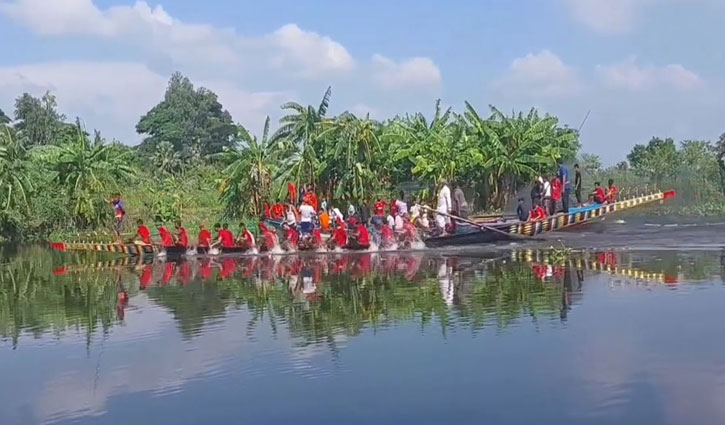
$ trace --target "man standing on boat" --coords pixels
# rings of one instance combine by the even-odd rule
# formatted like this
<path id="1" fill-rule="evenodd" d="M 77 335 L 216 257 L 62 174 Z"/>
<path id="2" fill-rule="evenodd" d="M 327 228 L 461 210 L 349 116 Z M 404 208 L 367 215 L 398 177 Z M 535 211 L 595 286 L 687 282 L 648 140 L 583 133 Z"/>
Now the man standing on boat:
<path id="1" fill-rule="evenodd" d="M 575 181 L 574 183 L 576 200 L 578 205 L 581 205 L 582 201 L 582 178 L 581 173 L 579 168 L 579 164 L 575 164 L 574 166 L 575 174 Z"/>
<path id="2" fill-rule="evenodd" d="M 436 224 L 441 233 L 445 233 L 446 225 L 451 221 L 446 215 L 450 214 L 451 210 L 452 210 L 451 193 L 450 189 L 447 184 L 447 182 L 445 179 L 441 181 L 442 185 L 438 195 L 438 199 L 437 212 L 443 214 L 436 214 Z"/>
<path id="3" fill-rule="evenodd" d="M 113 205 L 114 209 L 114 231 L 117 244 L 121 244 L 121 231 L 126 212 L 122 203 L 120 193 L 115 193 L 112 199 L 108 202 Z"/>
<path id="4" fill-rule="evenodd" d="M 562 197 L 562 209 L 565 214 L 568 214 L 569 210 L 569 201 L 571 193 L 571 185 L 568 174 L 568 170 L 563 163 L 560 162 L 557 175 L 561 182 L 563 190 Z"/>
<path id="5" fill-rule="evenodd" d="M 462 218 L 467 218 L 468 214 L 468 205 L 466 200 L 464 191 L 462 190 L 460 182 L 457 181 L 455 187 L 454 193 L 454 197 L 455 209 L 456 215 Z"/>

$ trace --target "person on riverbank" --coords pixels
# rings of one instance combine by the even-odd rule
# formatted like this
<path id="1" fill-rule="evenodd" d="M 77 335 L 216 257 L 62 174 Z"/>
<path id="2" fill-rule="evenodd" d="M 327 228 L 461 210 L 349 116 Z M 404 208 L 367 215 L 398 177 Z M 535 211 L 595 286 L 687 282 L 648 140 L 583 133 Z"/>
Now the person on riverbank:
<path id="1" fill-rule="evenodd" d="M 207 229 L 203 223 L 199 225 L 198 246 L 207 248 L 211 246 L 212 242 L 212 236 L 211 232 Z"/>
<path id="2" fill-rule="evenodd" d="M 121 232 L 123 225 L 124 220 L 126 213 L 122 202 L 120 193 L 115 193 L 112 198 L 109 202 L 113 205 L 114 211 L 114 232 L 117 245 L 121 243 Z"/>
<path id="3" fill-rule="evenodd" d="M 182 225 L 181 221 L 177 220 L 175 223 L 175 229 L 177 233 L 175 237 L 175 245 L 180 247 L 184 247 L 184 248 L 188 247 L 188 237 L 186 229 Z"/>
<path id="4" fill-rule="evenodd" d="M 608 188 L 606 194 L 606 199 L 608 203 L 616 203 L 618 200 L 618 190 L 617 186 L 614 185 L 614 181 L 613 179 L 609 179 L 608 184 Z"/>
<path id="5" fill-rule="evenodd" d="M 438 194 L 437 212 L 442 214 L 436 214 L 436 226 L 441 233 L 445 233 L 446 225 L 450 223 L 450 219 L 446 215 L 450 214 L 452 210 L 451 192 L 446 180 L 442 180 L 442 186 Z"/>
<path id="6" fill-rule="evenodd" d="M 461 186 L 460 182 L 456 182 L 453 198 L 453 202 L 455 207 L 455 214 L 459 217 L 464 218 L 468 218 L 469 209 L 468 204 L 465 197 L 465 194 Z"/>
<path id="7" fill-rule="evenodd" d="M 135 243 L 139 243 L 145 245 L 152 245 L 150 230 L 144 224 L 143 219 L 137 219 L 137 231 L 133 238 Z"/>
<path id="8" fill-rule="evenodd" d="M 579 164 L 574 164 L 575 176 L 575 180 L 574 185 L 575 191 L 575 195 L 578 205 L 582 205 L 582 178 L 579 166 Z"/>

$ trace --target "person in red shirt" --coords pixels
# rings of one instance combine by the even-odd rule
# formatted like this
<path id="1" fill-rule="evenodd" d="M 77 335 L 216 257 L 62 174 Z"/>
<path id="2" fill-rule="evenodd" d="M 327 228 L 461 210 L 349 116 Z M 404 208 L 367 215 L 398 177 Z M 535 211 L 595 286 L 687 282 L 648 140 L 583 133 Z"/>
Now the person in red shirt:
<path id="1" fill-rule="evenodd" d="M 240 232 L 237 241 L 237 245 L 242 247 L 248 250 L 255 248 L 255 239 L 253 234 L 249 231 L 244 223 L 240 223 Z"/>
<path id="2" fill-rule="evenodd" d="M 600 182 L 595 182 L 595 188 L 591 195 L 592 199 L 594 203 L 601 204 L 605 202 L 606 200 L 606 195 L 604 191 L 601 187 Z"/>
<path id="3" fill-rule="evenodd" d="M 617 186 L 614 185 L 614 181 L 613 179 L 609 179 L 608 184 L 608 189 L 606 193 L 606 199 L 608 203 L 616 203 L 618 200 L 618 190 Z"/>
<path id="4" fill-rule="evenodd" d="M 183 227 L 182 226 L 181 221 L 176 220 L 178 221 L 175 222 L 175 227 L 177 232 L 176 239 L 176 245 L 182 247 L 188 247 L 188 236 L 185 228 Z"/>
<path id="5" fill-rule="evenodd" d="M 327 241 L 328 247 L 333 248 L 336 246 L 339 247 L 344 247 L 347 243 L 347 232 L 345 223 L 341 217 L 337 217 L 336 220 L 337 226 L 332 235 Z"/>
<path id="6" fill-rule="evenodd" d="M 170 232 L 166 228 L 163 224 L 159 223 L 157 225 L 157 229 L 159 233 L 160 241 L 162 246 L 169 247 L 174 245 L 173 238 Z"/>
<path id="7" fill-rule="evenodd" d="M 299 241 L 299 233 L 292 227 L 286 223 L 282 226 L 285 232 L 285 239 L 284 248 L 287 250 L 294 250 L 298 247 Z"/>
<path id="8" fill-rule="evenodd" d="M 550 215 L 554 215 L 558 210 L 558 205 L 561 200 L 562 196 L 562 185 L 561 181 L 558 177 L 554 177 L 551 181 L 551 188 L 552 192 L 551 199 L 552 200 L 549 213 Z"/>
<path id="9" fill-rule="evenodd" d="M 137 221 L 137 227 L 138 225 L 136 236 L 135 234 L 134 239 L 139 238 L 141 241 L 136 240 L 135 242 L 140 243 L 146 245 L 152 245 L 150 230 L 144 225 L 143 220 L 139 219 Z"/>
<path id="10" fill-rule="evenodd" d="M 222 247 L 229 248 L 234 247 L 235 245 L 233 233 L 228 229 L 228 224 L 224 223 L 221 230 L 219 232 Z"/>
<path id="11" fill-rule="evenodd" d="M 392 246 L 394 242 L 394 236 L 393 231 L 391 227 L 387 225 L 383 225 L 380 227 L 381 241 L 382 248 L 386 248 Z"/>
<path id="12" fill-rule="evenodd" d="M 364 223 L 360 222 L 357 227 L 357 242 L 360 247 L 370 247 L 370 236 L 367 228 Z"/>
<path id="13" fill-rule="evenodd" d="M 535 221 L 542 220 L 546 218 L 546 212 L 543 207 L 542 207 L 540 202 L 537 201 L 534 208 L 530 211 L 529 217 L 529 221 Z"/>
<path id="14" fill-rule="evenodd" d="M 290 182 L 288 185 L 289 201 L 291 204 L 296 205 L 297 203 L 297 198 L 298 194 L 297 189 L 295 184 Z"/>
<path id="15" fill-rule="evenodd" d="M 198 237 L 198 246 L 201 247 L 208 247 L 212 245 L 212 236 L 211 232 L 207 229 L 205 228 L 204 224 L 200 224 L 199 228 L 200 228 L 199 234 Z"/>
<path id="16" fill-rule="evenodd" d="M 387 204 L 384 200 L 378 199 L 378 200 L 374 205 L 374 211 L 375 215 L 383 216 Z"/>
<path id="17" fill-rule="evenodd" d="M 315 211 L 318 211 L 318 199 L 315 194 L 312 185 L 308 185 L 304 196 L 303 201 L 308 203 L 309 205 L 313 207 Z"/>
<path id="18" fill-rule="evenodd" d="M 275 233 L 270 230 L 264 222 L 260 222 L 258 225 L 261 232 L 262 238 L 262 244 L 259 248 L 263 251 L 269 251 L 277 245 L 277 239 Z"/>

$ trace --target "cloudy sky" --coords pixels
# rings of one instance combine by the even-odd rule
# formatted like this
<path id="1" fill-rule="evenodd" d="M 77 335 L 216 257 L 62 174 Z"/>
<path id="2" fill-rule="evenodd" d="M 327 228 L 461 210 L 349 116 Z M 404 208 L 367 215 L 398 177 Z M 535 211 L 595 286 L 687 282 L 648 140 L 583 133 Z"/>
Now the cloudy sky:
<path id="1" fill-rule="evenodd" d="M 216 91 L 236 120 L 255 131 L 260 130 L 265 116 L 280 117 L 280 103 L 290 100 L 316 104 L 327 86 L 333 86 L 332 113 L 348 110 L 381 119 L 396 113 L 422 111 L 430 115 L 436 98 L 460 111 L 465 99 L 484 111 L 490 103 L 506 110 L 536 107 L 556 115 L 572 127 L 578 127 L 588 110 L 592 113 L 581 134 L 585 151 L 601 155 L 608 164 L 623 158 L 631 147 L 656 135 L 684 139 L 714 139 L 725 130 L 725 92 L 722 24 L 725 20 L 725 0 L 499 0 L 442 2 L 425 0 L 310 1 L 182 0 L 0 0 L 0 35 L 4 48 L 0 60 L 0 109 L 11 111 L 14 98 L 24 91 L 39 95 L 48 89 L 57 95 L 61 111 L 70 117 L 81 116 L 88 127 L 101 129 L 105 135 L 133 145 L 141 140 L 133 129 L 140 116 L 161 99 L 170 74 L 177 69 L 197 83 Z"/>

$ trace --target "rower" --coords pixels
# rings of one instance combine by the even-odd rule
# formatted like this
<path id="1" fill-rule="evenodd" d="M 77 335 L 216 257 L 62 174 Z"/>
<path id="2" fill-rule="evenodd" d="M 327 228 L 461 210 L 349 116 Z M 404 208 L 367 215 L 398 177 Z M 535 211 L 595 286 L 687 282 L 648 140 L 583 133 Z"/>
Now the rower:
<path id="1" fill-rule="evenodd" d="M 370 236 L 365 223 L 361 222 L 356 225 L 356 236 L 357 244 L 362 248 L 366 248 L 370 246 Z"/>
<path id="2" fill-rule="evenodd" d="M 144 224 L 143 219 L 137 219 L 137 232 L 132 239 L 137 244 L 148 245 L 152 244 L 150 231 Z M 135 240 L 136 238 L 140 238 L 141 241 Z"/>
<path id="3" fill-rule="evenodd" d="M 215 241 L 209 246 L 213 248 L 222 245 L 222 237 L 223 231 L 220 223 L 215 223 L 213 227 L 213 230 L 215 234 Z"/>
<path id="4" fill-rule="evenodd" d="M 244 223 L 240 223 L 240 231 L 236 241 L 237 245 L 242 247 L 246 249 L 253 249 L 255 246 L 255 239 L 253 234 L 249 231 Z"/>
<path id="5" fill-rule="evenodd" d="M 174 245 L 173 238 L 171 234 L 158 217 L 157 218 L 157 222 L 156 226 L 160 237 L 161 245 L 165 247 L 169 247 Z"/>
<path id="6" fill-rule="evenodd" d="M 184 248 L 188 247 L 188 236 L 186 230 L 182 225 L 180 220 L 175 221 L 175 227 L 177 232 L 176 239 L 176 246 L 184 247 Z"/>
<path id="7" fill-rule="evenodd" d="M 310 203 L 309 196 L 302 200 L 302 204 L 299 209 L 300 219 L 300 230 L 302 234 L 311 234 L 314 228 L 313 222 L 313 218 L 316 213 L 315 209 Z"/>
<path id="8" fill-rule="evenodd" d="M 222 248 L 231 248 L 235 246 L 233 233 L 228 229 L 228 223 L 224 223 L 220 231 L 220 235 L 222 242 Z"/>
<path id="9" fill-rule="evenodd" d="M 542 206 L 540 202 L 536 202 L 534 208 L 530 211 L 529 216 L 529 221 L 537 221 L 545 219 L 547 215 L 545 210 Z"/>
<path id="10" fill-rule="evenodd" d="M 608 189 L 606 193 L 606 199 L 608 203 L 616 203 L 618 199 L 618 190 L 617 186 L 614 185 L 614 181 L 613 179 L 609 179 L 608 184 Z"/>
<path id="11" fill-rule="evenodd" d="M 518 201 L 517 212 L 518 219 L 523 222 L 527 220 L 529 216 L 529 212 L 525 210 L 524 199 L 519 197 Z"/>
<path id="12" fill-rule="evenodd" d="M 347 233 L 345 223 L 341 217 L 336 217 L 336 227 L 331 237 L 328 239 L 327 244 L 331 249 L 336 246 L 340 247 L 344 247 L 347 243 Z"/>
<path id="13" fill-rule="evenodd" d="M 212 236 L 210 230 L 206 229 L 203 223 L 199 225 L 200 230 L 198 237 L 198 247 L 210 247 L 212 244 Z"/>
<path id="14" fill-rule="evenodd" d="M 592 192 L 590 196 L 594 203 L 601 204 L 605 202 L 606 198 L 605 192 L 601 186 L 599 181 L 595 182 L 595 188 L 593 192 Z"/>

